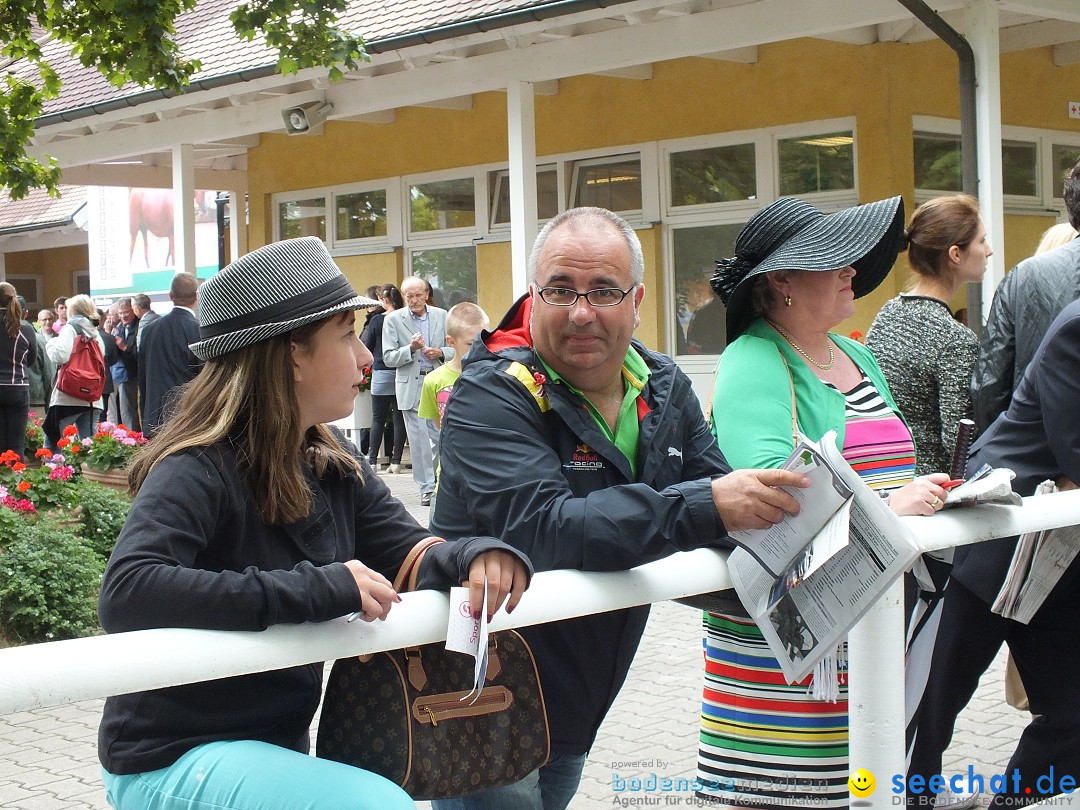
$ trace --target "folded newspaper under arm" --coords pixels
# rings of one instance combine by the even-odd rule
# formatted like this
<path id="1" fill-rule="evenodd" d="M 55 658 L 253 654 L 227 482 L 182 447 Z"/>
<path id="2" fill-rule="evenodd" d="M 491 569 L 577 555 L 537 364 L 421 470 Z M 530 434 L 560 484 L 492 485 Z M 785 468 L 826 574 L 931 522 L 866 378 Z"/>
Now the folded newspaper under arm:
<path id="1" fill-rule="evenodd" d="M 1022 498 L 1013 491 L 1011 483 L 1016 474 L 1009 468 L 993 468 L 985 465 L 963 483 L 950 490 L 943 508 L 984 503 L 1022 505 Z"/>
<path id="2" fill-rule="evenodd" d="M 992 607 L 992 611 L 1008 618 L 1025 624 L 1029 623 L 1080 551 L 1080 526 L 1068 526 L 1058 528 L 1026 533 L 1019 537 L 1009 569 L 1000 591 Z M 1054 481 L 1043 481 L 1037 489 L 1035 495 L 1045 495 L 1058 491 Z"/>
<path id="3" fill-rule="evenodd" d="M 836 448 L 836 434 L 830 431 L 818 443 L 803 438 L 783 468 L 797 470 L 811 479 L 811 487 L 788 491 L 801 502 L 802 512 L 767 530 L 731 533 L 739 547 L 729 556 L 729 569 L 736 592 L 750 615 L 754 618 L 789 682 L 801 680 L 846 637 L 847 632 L 892 582 L 912 564 L 920 552 L 915 538 L 886 503 L 861 480 Z"/>

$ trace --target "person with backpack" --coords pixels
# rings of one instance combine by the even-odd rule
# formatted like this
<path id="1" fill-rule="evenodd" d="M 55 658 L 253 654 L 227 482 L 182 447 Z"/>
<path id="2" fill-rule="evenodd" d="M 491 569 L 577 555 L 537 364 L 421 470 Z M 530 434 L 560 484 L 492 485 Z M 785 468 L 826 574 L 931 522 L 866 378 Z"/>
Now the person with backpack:
<path id="1" fill-rule="evenodd" d="M 92 436 L 103 405 L 102 393 L 104 386 L 104 345 L 92 321 L 97 312 L 89 296 L 80 294 L 66 300 L 68 319 L 58 335 L 46 344 L 46 353 L 59 369 L 43 428 L 48 448 L 55 450 L 65 428 L 73 423 L 77 428 L 81 437 Z"/>

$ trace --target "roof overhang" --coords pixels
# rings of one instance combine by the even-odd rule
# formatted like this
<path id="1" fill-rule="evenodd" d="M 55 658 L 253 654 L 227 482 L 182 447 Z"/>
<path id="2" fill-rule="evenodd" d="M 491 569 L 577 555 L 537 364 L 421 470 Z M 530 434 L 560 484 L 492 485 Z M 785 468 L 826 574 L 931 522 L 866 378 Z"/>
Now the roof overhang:
<path id="1" fill-rule="evenodd" d="M 285 78 L 266 66 L 200 78 L 186 93 L 130 92 L 102 102 L 58 111 L 41 119 L 30 150 L 37 156 L 52 155 L 58 160 L 67 183 L 113 185 L 169 186 L 175 146 L 193 143 L 197 188 L 242 189 L 246 183 L 246 154 L 262 133 L 283 132 L 281 113 L 286 108 L 316 102 L 332 103 L 331 120 L 391 121 L 395 107 L 450 104 L 466 108 L 472 94 L 504 90 L 512 81 L 532 82 L 540 93 L 557 93 L 559 79 L 592 73 L 645 79 L 652 63 L 689 56 L 755 62 L 757 46 L 802 37 L 816 37 L 858 44 L 926 41 L 934 36 L 895 0 L 571 0 L 369 42 L 372 60 L 333 85 L 326 80 L 326 70 L 313 69 Z M 1080 58 L 1080 4 L 1074 0 L 1000 0 L 1002 51 L 1052 45 L 1063 59 Z M 938 0 L 935 10 L 956 27 L 962 27 L 965 0 Z"/>

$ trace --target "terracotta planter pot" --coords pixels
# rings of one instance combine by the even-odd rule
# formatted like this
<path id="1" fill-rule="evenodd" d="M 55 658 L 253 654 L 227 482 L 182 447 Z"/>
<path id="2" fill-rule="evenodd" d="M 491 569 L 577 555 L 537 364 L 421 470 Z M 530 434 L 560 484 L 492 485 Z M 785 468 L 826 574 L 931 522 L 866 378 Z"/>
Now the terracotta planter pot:
<path id="1" fill-rule="evenodd" d="M 126 469 L 97 470 L 84 463 L 81 466 L 82 473 L 85 478 L 111 488 L 120 492 L 127 492 L 128 473 Z"/>

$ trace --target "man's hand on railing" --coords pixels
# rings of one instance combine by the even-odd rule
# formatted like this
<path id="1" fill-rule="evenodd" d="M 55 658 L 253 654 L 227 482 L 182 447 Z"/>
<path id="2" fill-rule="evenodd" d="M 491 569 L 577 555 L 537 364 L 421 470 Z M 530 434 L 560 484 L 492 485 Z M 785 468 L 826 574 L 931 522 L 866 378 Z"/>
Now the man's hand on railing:
<path id="1" fill-rule="evenodd" d="M 712 481 L 712 496 L 714 505 L 728 531 L 766 528 L 783 520 L 786 515 L 796 515 L 799 511 L 799 504 L 791 495 L 779 488 L 787 486 L 805 488 L 811 483 L 805 476 L 790 471 L 774 469 L 745 469 L 734 471 Z"/>

